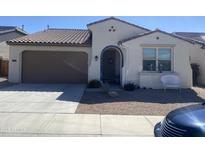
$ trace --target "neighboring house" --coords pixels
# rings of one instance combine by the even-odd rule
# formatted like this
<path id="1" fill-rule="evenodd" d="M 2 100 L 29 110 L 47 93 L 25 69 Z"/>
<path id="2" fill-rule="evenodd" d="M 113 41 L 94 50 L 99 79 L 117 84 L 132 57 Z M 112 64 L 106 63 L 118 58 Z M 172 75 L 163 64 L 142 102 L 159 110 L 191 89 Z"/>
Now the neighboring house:
<path id="1" fill-rule="evenodd" d="M 94 79 L 119 83 L 119 84 L 123 85 L 130 82 L 137 84 L 141 87 L 154 88 L 161 88 L 160 78 L 161 72 L 177 72 L 181 79 L 183 88 L 188 88 L 192 86 L 192 72 L 190 64 L 192 62 L 197 62 L 199 58 L 202 62 L 205 57 L 205 50 L 201 49 L 204 44 L 197 43 L 194 38 L 190 39 L 179 34 L 172 34 L 158 30 L 153 31 L 112 17 L 95 22 L 87 25 L 88 29 L 86 30 L 74 29 L 50 29 L 6 42 L 10 45 L 9 78 L 9 82 L 20 83 L 86 83 L 89 81 Z M 205 85 L 205 74 L 201 74 L 201 80 Z M 201 70 L 205 71 L 205 65 L 204 62 L 201 66 Z"/>
<path id="2" fill-rule="evenodd" d="M 6 41 L 20 37 L 25 36 L 27 33 L 21 29 L 17 27 L 11 26 L 0 26 L 0 76 L 2 76 L 7 77 L 8 75 L 8 65 L 9 61 L 8 63 L 9 55 L 9 47 L 6 43 Z"/>
<path id="3" fill-rule="evenodd" d="M 0 57 L 2 57 L 4 59 L 8 59 L 9 57 L 9 47 L 6 43 L 6 41 L 20 37 L 27 35 L 27 33 L 23 30 L 17 27 L 13 26 L 0 26 Z"/>
<path id="4" fill-rule="evenodd" d="M 205 85 L 205 33 L 183 32 L 177 32 L 173 33 L 175 34 L 190 40 L 191 41 L 195 44 L 199 44 L 197 45 L 192 46 L 192 47 L 190 54 L 190 59 L 191 63 L 195 63 L 199 65 L 200 74 L 199 78 L 199 82 L 203 85 Z"/>

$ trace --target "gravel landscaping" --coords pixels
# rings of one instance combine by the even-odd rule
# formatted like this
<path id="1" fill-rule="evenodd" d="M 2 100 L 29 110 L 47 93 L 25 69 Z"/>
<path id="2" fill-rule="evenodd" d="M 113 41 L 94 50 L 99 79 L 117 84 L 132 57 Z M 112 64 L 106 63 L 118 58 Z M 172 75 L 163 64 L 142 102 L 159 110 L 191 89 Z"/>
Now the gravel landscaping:
<path id="1" fill-rule="evenodd" d="M 181 93 L 177 90 L 167 90 L 165 93 L 163 90 L 159 90 L 145 89 L 147 90 L 140 89 L 130 92 L 122 90 L 118 91 L 118 96 L 110 96 L 104 92 L 96 92 L 86 91 L 84 94 L 76 111 L 76 113 L 87 114 L 104 114 L 137 115 L 165 115 L 172 110 L 176 108 L 193 104 L 201 103 L 205 99 L 204 93 L 204 89 L 198 88 L 190 89 L 182 90 Z"/>

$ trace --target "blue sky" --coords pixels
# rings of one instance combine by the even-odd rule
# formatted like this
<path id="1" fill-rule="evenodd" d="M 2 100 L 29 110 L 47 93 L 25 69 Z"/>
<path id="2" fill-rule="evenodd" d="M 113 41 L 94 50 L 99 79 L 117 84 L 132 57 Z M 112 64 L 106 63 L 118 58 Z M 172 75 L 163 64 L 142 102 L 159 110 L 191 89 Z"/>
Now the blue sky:
<path id="1" fill-rule="evenodd" d="M 36 32 L 39 31 L 46 29 L 47 25 L 48 25 L 52 28 L 86 28 L 86 24 L 99 20 L 106 18 L 108 17 L 103 16 L 51 16 L 18 16 L 14 17 L 10 16 L 0 16 L 0 25 L 12 25 L 21 27 L 21 25 L 24 25 L 26 31 L 30 33 Z M 183 31 L 192 32 L 205 32 L 205 16 L 203 17 L 178 17 L 180 16 L 175 17 L 171 16 L 172 17 L 160 16 L 162 17 L 156 16 L 123 16 L 119 17 L 116 17 L 121 19 L 138 25 L 153 30 L 157 28 L 169 32 Z"/>

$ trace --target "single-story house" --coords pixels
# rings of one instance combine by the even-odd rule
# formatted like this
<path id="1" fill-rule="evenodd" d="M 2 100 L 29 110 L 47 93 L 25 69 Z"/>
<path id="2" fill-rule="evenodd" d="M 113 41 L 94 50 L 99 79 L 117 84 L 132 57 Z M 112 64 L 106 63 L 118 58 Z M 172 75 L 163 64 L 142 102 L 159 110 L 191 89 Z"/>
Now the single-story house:
<path id="1" fill-rule="evenodd" d="M 9 82 L 18 83 L 86 83 L 95 79 L 103 81 L 108 81 L 118 83 L 122 85 L 132 82 L 142 87 L 153 88 L 162 88 L 160 81 L 160 76 L 162 72 L 174 72 L 178 74 L 182 81 L 182 88 L 188 88 L 192 86 L 192 70 L 190 65 L 193 61 L 199 63 L 201 71 L 200 82 L 205 85 L 205 64 L 204 60 L 205 56 L 204 43 L 195 39 L 184 36 L 180 33 L 168 33 L 157 29 L 153 31 L 146 28 L 112 17 L 106 19 L 94 22 L 87 25 L 87 29 L 54 29 L 52 28 L 6 42 L 10 45 L 9 78 Z"/>
<path id="2" fill-rule="evenodd" d="M 0 75 L 3 76 L 7 76 L 8 74 L 8 65 L 9 51 L 9 47 L 6 42 L 6 41 L 20 37 L 27 35 L 27 33 L 23 30 L 15 26 L 0 26 Z"/>

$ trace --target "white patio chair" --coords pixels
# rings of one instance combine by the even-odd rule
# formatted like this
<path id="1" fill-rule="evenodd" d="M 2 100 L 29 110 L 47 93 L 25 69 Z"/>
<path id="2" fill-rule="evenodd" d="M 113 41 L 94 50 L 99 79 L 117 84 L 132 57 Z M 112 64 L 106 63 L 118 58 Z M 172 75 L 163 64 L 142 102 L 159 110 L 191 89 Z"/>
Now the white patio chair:
<path id="1" fill-rule="evenodd" d="M 163 85 L 164 91 L 166 91 L 166 89 L 179 89 L 181 93 L 181 81 L 179 76 L 175 73 L 171 73 L 169 74 L 165 74 L 161 75 L 161 78 L 160 79 Z"/>

